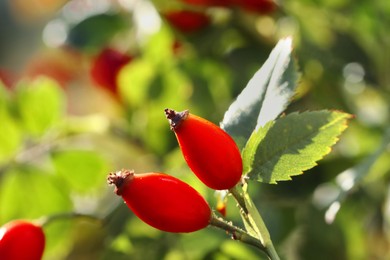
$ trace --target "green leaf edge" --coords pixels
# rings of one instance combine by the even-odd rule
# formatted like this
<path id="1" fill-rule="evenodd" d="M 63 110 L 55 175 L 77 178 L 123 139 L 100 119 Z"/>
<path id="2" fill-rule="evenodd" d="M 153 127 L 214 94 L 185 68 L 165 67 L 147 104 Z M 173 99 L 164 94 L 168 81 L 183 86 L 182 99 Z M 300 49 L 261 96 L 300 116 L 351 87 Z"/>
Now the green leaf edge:
<path id="1" fill-rule="evenodd" d="M 306 111 L 301 113 L 297 112 L 294 112 L 286 116 L 279 118 L 278 120 L 282 120 L 287 117 L 293 115 L 301 115 L 307 113 L 323 112 L 336 113 L 341 115 L 335 119 L 331 122 L 326 125 L 328 127 L 333 125 L 341 120 L 344 121 L 340 126 L 338 135 L 335 136 L 330 144 L 327 148 L 325 152 L 313 160 L 313 165 L 302 169 L 298 172 L 293 174 L 288 175 L 288 178 L 272 178 L 272 173 L 269 181 L 263 180 L 258 174 L 250 173 L 253 169 L 252 165 L 255 158 L 257 148 L 261 141 L 265 137 L 268 132 L 277 122 L 277 120 L 270 121 L 265 126 L 258 129 L 253 132 L 242 151 L 243 165 L 243 174 L 247 180 L 254 180 L 262 183 L 275 184 L 279 181 L 288 181 L 292 180 L 291 176 L 296 176 L 304 173 L 304 171 L 308 170 L 318 165 L 317 162 L 324 158 L 328 154 L 332 151 L 333 145 L 337 143 L 340 136 L 348 126 L 348 120 L 354 118 L 354 115 L 346 113 L 342 111 L 336 110 L 319 110 L 315 111 Z M 264 137 L 258 138 L 257 142 L 252 141 L 258 134 L 262 134 Z"/>

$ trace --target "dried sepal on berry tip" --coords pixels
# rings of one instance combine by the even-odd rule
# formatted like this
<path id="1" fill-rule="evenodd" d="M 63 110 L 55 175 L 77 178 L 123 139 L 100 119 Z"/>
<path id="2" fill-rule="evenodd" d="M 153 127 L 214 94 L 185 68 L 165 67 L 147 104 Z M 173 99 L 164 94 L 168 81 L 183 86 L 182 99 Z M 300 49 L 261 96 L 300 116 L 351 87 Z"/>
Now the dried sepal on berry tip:
<path id="1" fill-rule="evenodd" d="M 131 178 L 134 176 L 134 172 L 135 171 L 131 170 L 122 169 L 122 170 L 114 172 L 109 173 L 107 180 L 108 184 L 113 185 L 115 185 L 115 189 L 114 191 L 117 195 L 121 195 L 122 193 L 122 188 L 126 180 L 126 179 Z"/>
<path id="2" fill-rule="evenodd" d="M 187 118 L 189 114 L 189 112 L 190 111 L 186 110 L 179 112 L 174 111 L 176 110 L 168 109 L 168 108 L 164 110 L 166 118 L 169 120 L 170 128 L 170 129 L 174 131 L 175 130 L 180 126 L 181 122 Z"/>

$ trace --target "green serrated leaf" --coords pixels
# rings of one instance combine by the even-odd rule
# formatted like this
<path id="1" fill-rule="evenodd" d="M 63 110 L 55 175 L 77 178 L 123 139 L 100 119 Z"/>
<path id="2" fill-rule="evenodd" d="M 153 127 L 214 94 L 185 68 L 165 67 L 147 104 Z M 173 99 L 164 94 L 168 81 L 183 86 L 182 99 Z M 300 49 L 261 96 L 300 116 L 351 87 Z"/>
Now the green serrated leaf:
<path id="1" fill-rule="evenodd" d="M 243 151 L 244 174 L 250 179 L 262 182 L 275 184 L 279 181 L 291 180 L 291 176 L 297 175 L 315 166 L 317 161 L 321 159 L 331 151 L 331 146 L 337 142 L 339 136 L 347 127 L 346 121 L 352 116 L 344 112 L 322 110 L 313 112 L 293 113 L 268 124 L 264 127 L 259 129 L 253 133 Z"/>
<path id="2" fill-rule="evenodd" d="M 242 148 L 254 130 L 264 125 L 268 122 L 275 119 L 279 114 L 285 110 L 295 92 L 299 75 L 297 71 L 296 65 L 291 55 L 292 51 L 292 38 L 287 38 L 279 41 L 264 64 L 255 74 L 244 89 L 237 98 L 231 105 L 225 114 L 220 126 L 231 135 L 236 141 L 241 149 Z"/>
<path id="3" fill-rule="evenodd" d="M 102 180 L 107 173 L 109 168 L 108 164 L 101 155 L 93 151 L 71 150 L 73 151 L 63 151 L 57 152 L 52 155 L 52 159 L 57 173 L 61 176 L 68 185 L 69 188 L 73 191 L 82 193 L 94 190 L 104 184 L 101 180 Z"/>
<path id="4" fill-rule="evenodd" d="M 65 97 L 58 84 L 54 81 L 45 77 L 40 77 L 30 83 L 21 86 L 17 94 L 17 107 L 21 120 L 21 122 L 27 132 L 34 136 L 38 136 L 41 135 L 56 123 L 57 123 L 64 113 L 65 109 Z"/>

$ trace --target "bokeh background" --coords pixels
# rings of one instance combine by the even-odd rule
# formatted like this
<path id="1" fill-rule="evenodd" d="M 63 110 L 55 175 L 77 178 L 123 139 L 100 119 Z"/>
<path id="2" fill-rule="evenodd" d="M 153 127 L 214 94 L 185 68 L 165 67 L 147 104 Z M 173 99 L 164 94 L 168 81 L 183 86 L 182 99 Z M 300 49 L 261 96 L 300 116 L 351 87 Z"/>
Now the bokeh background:
<path id="1" fill-rule="evenodd" d="M 274 185 L 250 183 L 250 192 L 265 221 L 282 259 L 388 259 L 390 255 L 390 158 L 389 154 L 390 48 L 390 6 L 387 0 L 366 1 L 360 0 L 241 0 L 149 0 L 0 0 L 0 155 L 0 224 L 20 218 L 33 220 L 57 216 L 44 227 L 47 239 L 44 259 L 219 259 L 265 259 L 257 250 L 231 239 L 222 231 L 210 228 L 190 234 L 173 234 L 160 232 L 140 222 L 106 183 L 106 173 L 124 168 L 133 169 L 137 172 L 162 171 L 188 182 L 206 197 L 212 207 L 216 208 L 217 196 L 193 176 L 184 161 L 163 113 L 164 108 L 187 109 L 218 124 L 230 104 L 264 62 L 280 38 L 293 36 L 295 56 L 301 72 L 297 96 L 285 112 L 327 109 L 341 110 L 356 115 L 335 147 L 317 166 L 292 180 Z M 240 219 L 234 202 L 229 198 L 227 205 L 227 218 L 240 225 Z M 90 217 L 72 217 L 72 213 L 84 214 Z"/>

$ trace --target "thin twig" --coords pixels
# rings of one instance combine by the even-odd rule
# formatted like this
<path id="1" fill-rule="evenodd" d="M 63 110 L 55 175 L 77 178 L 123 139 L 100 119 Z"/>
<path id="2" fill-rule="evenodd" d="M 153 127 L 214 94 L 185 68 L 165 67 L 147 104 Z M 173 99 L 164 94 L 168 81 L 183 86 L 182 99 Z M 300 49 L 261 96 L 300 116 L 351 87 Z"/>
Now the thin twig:
<path id="1" fill-rule="evenodd" d="M 258 248 L 266 253 L 266 248 L 262 245 L 261 241 L 254 237 L 250 235 L 244 230 L 238 227 L 233 225 L 232 223 L 228 222 L 223 219 L 218 217 L 214 214 L 213 215 L 211 219 L 210 224 L 210 225 L 221 229 L 231 234 L 233 238 L 233 239 L 238 240 L 244 243 L 254 246 Z"/>

